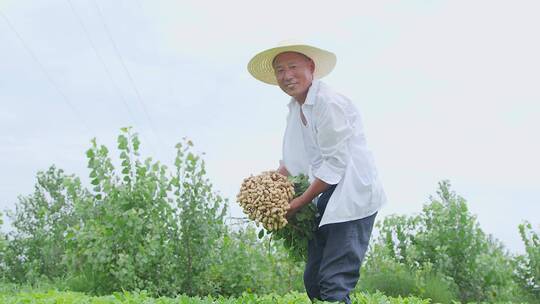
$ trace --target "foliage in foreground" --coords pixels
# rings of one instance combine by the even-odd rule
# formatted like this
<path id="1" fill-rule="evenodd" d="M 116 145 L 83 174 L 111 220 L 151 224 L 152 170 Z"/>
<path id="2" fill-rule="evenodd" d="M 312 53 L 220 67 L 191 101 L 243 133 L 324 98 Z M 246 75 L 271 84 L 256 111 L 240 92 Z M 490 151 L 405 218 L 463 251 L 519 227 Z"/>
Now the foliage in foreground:
<path id="1" fill-rule="evenodd" d="M 290 220 L 288 224 L 283 228 L 269 233 L 277 240 L 283 240 L 283 244 L 288 251 L 291 258 L 296 261 L 301 262 L 307 260 L 307 256 L 308 242 L 314 237 L 314 229 L 316 229 L 316 217 L 317 209 L 314 204 L 311 203 L 301 208 Z M 307 176 L 302 174 L 301 175 L 288 177 L 290 181 L 294 184 L 294 198 L 298 197 L 306 191 L 310 184 Z"/>
<path id="2" fill-rule="evenodd" d="M 236 304 L 287 304 L 291 303 L 300 304 L 312 304 L 305 294 L 295 293 L 290 293 L 282 295 L 274 294 L 263 295 L 261 296 L 244 292 L 240 297 L 235 298 L 219 297 L 190 297 L 182 295 L 175 298 L 153 298 L 144 293 L 115 293 L 109 296 L 93 297 L 85 295 L 81 293 L 49 291 L 44 293 L 32 292 L 25 292 L 13 294 L 5 293 L 0 293 L 0 302 L 4 304 L 27 303 L 37 304 L 42 303 L 54 303 L 73 304 L 77 303 L 100 304 L 135 304 L 139 303 L 150 304 Z M 430 300 L 424 300 L 413 297 L 401 298 L 394 298 L 385 296 L 380 293 L 370 294 L 362 293 L 358 293 L 351 296 L 352 303 L 363 303 L 414 304 L 428 304 Z M 327 302 L 318 302 L 321 303 L 329 303 Z"/>

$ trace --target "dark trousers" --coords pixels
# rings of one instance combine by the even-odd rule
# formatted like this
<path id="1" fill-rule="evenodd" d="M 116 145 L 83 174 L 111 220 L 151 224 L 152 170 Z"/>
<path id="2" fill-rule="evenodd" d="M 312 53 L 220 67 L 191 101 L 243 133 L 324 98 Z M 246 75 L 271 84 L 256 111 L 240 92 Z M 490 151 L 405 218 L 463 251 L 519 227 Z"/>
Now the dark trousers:
<path id="1" fill-rule="evenodd" d="M 376 215 L 376 213 L 368 217 L 352 221 L 324 225 L 316 230 L 314 238 L 308 243 L 308 257 L 304 274 L 304 282 L 307 294 L 312 301 L 316 299 L 333 302 L 340 302 L 351 303 L 349 296 L 350 291 L 354 289 L 359 278 L 360 267 L 366 253 Z M 335 184 L 321 194 L 317 204 L 319 215 L 317 222 L 317 227 L 324 212 L 329 199 L 335 188 Z"/>

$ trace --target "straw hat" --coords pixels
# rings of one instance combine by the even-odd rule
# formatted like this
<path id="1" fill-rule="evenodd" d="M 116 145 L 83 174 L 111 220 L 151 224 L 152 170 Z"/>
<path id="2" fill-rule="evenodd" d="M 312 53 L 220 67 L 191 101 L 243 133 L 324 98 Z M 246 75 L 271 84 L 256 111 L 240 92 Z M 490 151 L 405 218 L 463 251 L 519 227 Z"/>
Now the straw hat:
<path id="1" fill-rule="evenodd" d="M 250 60 L 247 67 L 250 74 L 258 80 L 269 84 L 278 85 L 272 64 L 275 57 L 279 54 L 285 52 L 297 52 L 305 55 L 313 60 L 315 64 L 314 78 L 317 79 L 321 78 L 327 75 L 332 71 L 336 64 L 336 55 L 333 53 L 319 48 L 304 44 L 292 42 L 282 42 L 276 47 L 268 49 L 257 54 Z"/>

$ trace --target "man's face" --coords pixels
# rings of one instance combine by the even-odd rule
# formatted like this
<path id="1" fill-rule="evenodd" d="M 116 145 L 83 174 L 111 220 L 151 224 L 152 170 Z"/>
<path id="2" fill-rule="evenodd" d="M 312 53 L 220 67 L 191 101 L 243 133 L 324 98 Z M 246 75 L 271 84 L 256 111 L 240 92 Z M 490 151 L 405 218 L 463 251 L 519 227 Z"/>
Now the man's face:
<path id="1" fill-rule="evenodd" d="M 297 101 L 304 102 L 309 88 L 313 80 L 313 75 L 315 67 L 313 61 L 304 55 L 294 52 L 287 52 L 279 54 L 275 57 L 273 65 L 276 78 L 281 89 L 287 94 L 295 98 Z"/>

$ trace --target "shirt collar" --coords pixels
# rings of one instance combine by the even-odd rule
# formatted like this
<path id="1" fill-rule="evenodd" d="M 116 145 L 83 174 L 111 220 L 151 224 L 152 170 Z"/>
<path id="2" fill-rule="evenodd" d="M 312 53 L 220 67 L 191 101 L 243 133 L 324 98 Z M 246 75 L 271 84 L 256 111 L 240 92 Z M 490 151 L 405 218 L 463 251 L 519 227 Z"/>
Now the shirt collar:
<path id="1" fill-rule="evenodd" d="M 320 83 L 319 79 L 314 79 L 311 85 L 308 90 L 308 93 L 305 100 L 304 105 L 314 105 L 316 100 L 316 96 L 319 89 Z M 296 99 L 293 96 L 288 104 L 289 109 L 294 103 L 297 103 Z"/>
<path id="2" fill-rule="evenodd" d="M 314 79 L 308 91 L 304 105 L 314 105 L 316 100 L 317 93 L 319 89 L 319 80 Z"/>

